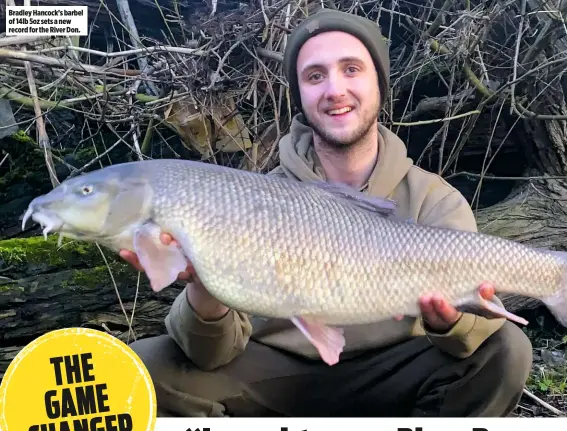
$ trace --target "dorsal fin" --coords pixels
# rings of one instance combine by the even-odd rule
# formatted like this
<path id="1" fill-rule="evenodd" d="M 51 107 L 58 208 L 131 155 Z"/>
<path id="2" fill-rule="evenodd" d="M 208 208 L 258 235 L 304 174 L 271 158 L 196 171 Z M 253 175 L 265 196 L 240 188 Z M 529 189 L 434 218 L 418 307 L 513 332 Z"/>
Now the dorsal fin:
<path id="1" fill-rule="evenodd" d="M 360 191 L 354 189 L 346 185 L 338 183 L 330 183 L 326 181 L 315 181 L 311 183 L 321 189 L 337 197 L 339 197 L 360 208 L 375 212 L 385 217 L 396 216 L 397 205 L 394 200 L 370 196 Z"/>

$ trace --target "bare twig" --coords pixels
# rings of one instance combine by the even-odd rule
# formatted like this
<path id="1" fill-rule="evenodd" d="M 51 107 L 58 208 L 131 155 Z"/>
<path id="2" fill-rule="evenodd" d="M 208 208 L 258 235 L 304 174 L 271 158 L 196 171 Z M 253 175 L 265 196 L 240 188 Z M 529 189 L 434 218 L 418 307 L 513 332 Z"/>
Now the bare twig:
<path id="1" fill-rule="evenodd" d="M 391 125 L 407 127 L 432 124 L 442 122 L 446 122 L 465 117 L 473 115 L 477 115 L 482 112 L 479 110 L 474 110 L 465 113 L 459 114 L 453 116 L 442 118 L 427 120 L 412 122 L 385 122 L 385 124 L 391 124 Z"/>
<path id="2" fill-rule="evenodd" d="M 557 176 L 551 175 L 547 176 L 496 176 L 488 174 L 480 174 L 464 171 L 459 172 L 451 174 L 446 176 L 445 179 L 450 179 L 463 176 L 473 178 L 482 178 L 485 180 L 508 181 L 528 181 L 551 180 L 567 180 L 567 176 Z"/>
<path id="3" fill-rule="evenodd" d="M 80 52 L 107 58 L 117 58 L 126 57 L 139 54 L 151 54 L 172 53 L 200 56 L 205 56 L 209 51 L 203 48 L 192 48 L 178 47 L 166 45 L 156 45 L 142 48 L 111 52 L 105 52 L 88 48 L 70 45 L 66 45 L 27 51 L 30 53 L 37 53 L 35 54 L 62 51 L 73 51 Z"/>
<path id="4" fill-rule="evenodd" d="M 539 404 L 558 416 L 565 416 L 567 415 L 563 412 L 552 406 L 548 403 L 542 400 L 529 391 L 527 388 L 523 388 L 523 393 Z"/>
<path id="5" fill-rule="evenodd" d="M 125 70 L 113 68 L 106 68 L 97 66 L 93 66 L 75 62 L 68 60 L 61 60 L 41 55 L 31 54 L 21 51 L 16 51 L 4 49 L 0 49 L 0 58 L 11 59 L 15 59 L 38 63 L 50 66 L 58 67 L 64 69 L 70 69 L 87 73 L 104 74 L 112 74 L 122 76 L 126 75 L 133 76 L 137 76 L 140 72 L 137 70 L 127 69 Z"/>
<path id="6" fill-rule="evenodd" d="M 137 28 L 130 10 L 129 1 L 127 0 L 116 0 L 117 5 L 121 16 L 123 21 L 129 32 L 132 44 L 136 49 L 140 49 L 141 44 Z M 137 59 L 140 71 L 143 73 L 147 71 L 148 65 L 146 58 L 143 56 L 138 56 Z M 158 92 L 153 84 L 150 82 L 148 86 L 154 94 L 158 94 Z"/>
<path id="7" fill-rule="evenodd" d="M 4 38 L 0 38 L 0 47 L 9 46 L 16 46 L 24 44 L 30 44 L 28 43 L 38 42 L 51 39 L 51 36 L 9 36 Z"/>
<path id="8" fill-rule="evenodd" d="M 27 62 L 24 63 L 29 87 L 33 102 L 36 119 L 36 127 L 38 138 L 38 145 L 44 152 L 45 159 L 49 177 L 53 187 L 56 187 L 59 183 L 59 181 L 56 174 L 51 151 L 51 147 L 48 134 L 47 135 L 42 112 L 38 99 L 35 80 L 33 74 L 31 63 Z M 24 0 L 24 6 L 31 6 L 31 0 Z M 14 4 L 13 0 L 7 0 L 8 4 L 13 6 Z M 25 46 L 21 49 L 25 51 Z"/>

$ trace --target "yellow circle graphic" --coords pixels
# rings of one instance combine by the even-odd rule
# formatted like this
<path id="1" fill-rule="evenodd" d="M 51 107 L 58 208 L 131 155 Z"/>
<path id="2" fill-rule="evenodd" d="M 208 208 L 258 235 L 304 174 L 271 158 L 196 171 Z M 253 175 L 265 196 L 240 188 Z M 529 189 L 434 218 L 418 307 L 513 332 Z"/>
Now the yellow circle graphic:
<path id="1" fill-rule="evenodd" d="M 125 431 L 153 431 L 156 418 L 156 401 L 155 390 L 150 376 L 142 361 L 126 344 L 112 336 L 100 331 L 84 328 L 70 328 L 50 332 L 38 338 L 21 350 L 11 363 L 0 386 L 0 431 L 63 431 L 86 430 Z"/>

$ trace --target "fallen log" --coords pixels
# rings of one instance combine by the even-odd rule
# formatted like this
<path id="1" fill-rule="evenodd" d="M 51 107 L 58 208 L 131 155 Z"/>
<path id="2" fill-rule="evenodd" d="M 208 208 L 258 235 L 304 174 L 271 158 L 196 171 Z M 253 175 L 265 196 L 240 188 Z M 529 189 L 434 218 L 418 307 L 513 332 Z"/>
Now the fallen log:
<path id="1" fill-rule="evenodd" d="M 92 268 L 67 270 L 9 281 L 1 281 L 0 286 L 0 325 L 2 329 L 0 340 L 2 344 L 14 343 L 20 340 L 31 340 L 36 336 L 51 330 L 87 324 L 100 312 L 119 315 L 113 318 L 114 324 L 128 328 L 131 310 L 110 309 L 127 301 L 142 301 L 169 298 L 171 290 L 159 296 L 154 295 L 144 278 L 140 276 L 140 285 L 136 284 L 137 274 L 124 264 L 115 263 L 108 266 L 100 266 Z M 138 315 L 135 320 L 139 320 Z"/>
<path id="2" fill-rule="evenodd" d="M 2 330 L 0 337 L 0 377 L 4 373 L 10 361 L 19 349 L 43 334 L 49 331 L 70 327 L 90 327 L 108 332 L 127 343 L 136 339 L 165 333 L 164 319 L 174 299 L 181 291 L 181 286 L 172 286 L 157 294 L 152 291 L 145 277 L 141 276 L 137 284 L 138 275 L 129 265 L 115 262 L 107 266 L 103 265 L 91 268 L 71 269 L 31 276 L 15 280 L 0 280 L 0 326 Z"/>
<path id="3" fill-rule="evenodd" d="M 64 241 L 60 248 L 57 244 L 57 237 L 53 235 L 46 240 L 41 236 L 0 241 L 0 358 L 0 377 L 5 372 L 9 363 L 21 348 L 46 332 L 68 327 L 90 327 L 108 332 L 125 342 L 158 334 L 165 332 L 164 319 L 172 302 L 181 290 L 181 285 L 175 285 L 157 294 L 151 290 L 147 278 L 103 248 L 104 256 L 96 246 L 84 242 Z"/>

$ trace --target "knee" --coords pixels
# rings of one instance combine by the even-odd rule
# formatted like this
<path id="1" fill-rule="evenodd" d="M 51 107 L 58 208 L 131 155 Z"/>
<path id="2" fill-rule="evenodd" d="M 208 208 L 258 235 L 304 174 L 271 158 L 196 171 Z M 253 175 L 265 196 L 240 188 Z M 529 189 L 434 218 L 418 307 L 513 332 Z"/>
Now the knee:
<path id="1" fill-rule="evenodd" d="M 492 362 L 500 372 L 499 376 L 500 384 L 512 390 L 521 392 L 529 376 L 532 367 L 533 355 L 533 350 L 532 345 L 528 337 L 518 326 L 511 322 L 506 321 L 502 328 L 493 335 L 491 342 L 494 354 Z"/>
<path id="2" fill-rule="evenodd" d="M 139 357 L 144 364 L 154 384 L 165 381 L 171 378 L 170 374 L 172 370 L 177 369 L 173 366 L 179 354 L 180 350 L 173 340 L 167 334 L 154 337 L 144 338 L 131 343 L 129 346 Z"/>
<path id="3" fill-rule="evenodd" d="M 513 412 L 522 395 L 525 384 L 531 370 L 533 353 L 531 342 L 521 329 L 507 320 L 502 327 L 488 338 L 474 354 L 465 359 L 454 362 L 449 368 L 457 371 L 457 381 L 445 394 L 441 414 L 449 416 L 501 417 L 507 416 Z M 441 373 L 442 387 L 445 387 L 447 378 Z"/>

